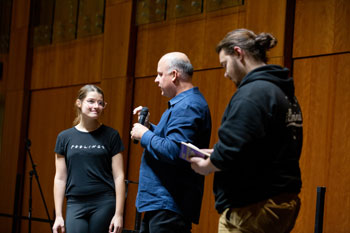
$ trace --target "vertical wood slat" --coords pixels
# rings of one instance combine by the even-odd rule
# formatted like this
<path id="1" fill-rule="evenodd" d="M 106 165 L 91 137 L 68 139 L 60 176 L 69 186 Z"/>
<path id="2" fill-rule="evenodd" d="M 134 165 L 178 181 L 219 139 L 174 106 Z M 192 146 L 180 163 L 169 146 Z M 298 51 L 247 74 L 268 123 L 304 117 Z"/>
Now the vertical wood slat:
<path id="1" fill-rule="evenodd" d="M 125 177 L 128 180 L 128 171 L 127 166 L 133 155 L 129 153 L 130 135 L 130 122 L 131 116 L 133 83 L 134 55 L 134 24 L 134 1 L 128 0 L 120 1 L 106 1 L 106 16 L 105 23 L 103 57 L 101 86 L 104 90 L 106 100 L 109 101 L 109 105 L 106 109 L 103 120 L 105 123 L 118 130 L 122 138 L 125 149 L 123 152 Z M 133 205 L 125 205 L 124 218 L 124 227 L 128 226 L 133 230 L 135 213 L 135 206 L 133 202 Z M 137 185 L 129 185 L 128 189 L 137 188 Z M 133 200 L 130 197 L 127 201 Z"/>
<path id="2" fill-rule="evenodd" d="M 293 232 L 313 232 L 315 211 L 316 195 L 315 191 L 317 186 L 325 186 L 327 190 L 325 205 L 324 224 L 324 232 L 346 232 L 349 228 L 350 222 L 348 216 L 350 210 L 349 187 L 350 177 L 348 171 L 350 164 L 350 157 L 348 152 L 350 148 L 350 125 L 348 122 L 350 115 L 350 96 L 348 90 L 350 83 L 348 78 L 350 75 L 350 69 L 347 65 L 350 61 L 350 54 L 344 54 L 315 58 L 296 60 L 294 66 L 294 72 L 296 87 L 296 92 L 303 111 L 304 119 L 304 146 L 301 159 L 301 164 L 303 184 L 301 195 L 302 205 L 296 226 Z"/>
<path id="3" fill-rule="evenodd" d="M 56 87 L 89 83 L 95 83 L 101 80 L 103 56 L 103 36 L 97 36 L 68 42 L 50 45 L 51 46 L 39 47 L 34 49 L 32 73 L 31 86 L 31 90 L 38 89 L 49 88 Z"/>
<path id="4" fill-rule="evenodd" d="M 246 28 L 252 30 L 256 33 L 267 32 L 272 34 L 278 41 L 278 43 L 268 54 L 269 57 L 283 56 L 284 43 L 285 21 L 286 10 L 287 0 L 278 1 L 270 0 L 249 0 L 246 1 L 247 7 L 246 12 Z"/>
<path id="5" fill-rule="evenodd" d="M 210 13 L 205 16 L 192 17 L 191 20 L 173 20 L 160 24 L 140 26 L 138 32 L 135 77 L 142 77 L 156 74 L 156 69 L 159 58 L 167 52 L 178 51 L 186 53 L 189 57 L 195 69 L 208 69 L 218 67 L 219 64 L 215 50 L 215 46 L 224 36 L 228 32 L 239 27 L 243 27 L 245 22 L 244 7 L 235 7 L 237 8 L 228 9 L 217 12 Z"/>
<path id="6" fill-rule="evenodd" d="M 27 126 L 27 111 L 29 90 L 28 81 L 30 77 L 28 73 L 31 55 L 28 46 L 28 30 L 31 1 L 26 1 L 14 0 L 12 7 L 11 34 L 10 35 L 10 45 L 5 79 L 2 83 L 7 85 L 3 89 L 5 95 L 4 126 L 2 133 L 3 135 L 0 160 L 1 168 L 0 175 L 1 199 L 7 201 L 1 205 L 1 212 L 8 214 L 20 214 L 21 206 L 21 192 L 22 188 L 19 184 L 19 189 L 16 189 L 17 181 L 21 181 L 23 173 L 24 145 L 24 139 Z M 13 226 L 18 228 L 18 222 L 12 222 L 11 217 L 6 220 L 8 226 L 10 221 Z M 15 196 L 19 198 L 15 201 Z"/>
<path id="7" fill-rule="evenodd" d="M 132 1 L 123 1 L 125 2 L 116 3 L 112 5 L 107 5 L 106 10 L 106 14 L 104 38 L 103 59 L 103 68 L 102 75 L 103 79 L 131 76 L 128 69 L 128 62 L 130 59 L 129 51 L 130 47 L 130 32 L 132 20 Z"/>
<path id="8" fill-rule="evenodd" d="M 294 40 L 293 57 L 302 57 L 342 52 L 346 51 L 350 52 L 350 30 L 349 26 L 350 18 L 350 2 L 345 0 L 342 1 L 334 0 L 310 1 L 296 0 L 296 10 L 295 25 Z"/>

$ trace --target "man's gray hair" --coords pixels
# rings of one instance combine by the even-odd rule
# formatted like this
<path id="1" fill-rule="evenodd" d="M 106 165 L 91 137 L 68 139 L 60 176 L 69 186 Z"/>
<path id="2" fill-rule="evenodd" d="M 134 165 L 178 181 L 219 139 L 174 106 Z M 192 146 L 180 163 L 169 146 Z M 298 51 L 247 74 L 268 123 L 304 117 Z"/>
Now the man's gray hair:
<path id="1" fill-rule="evenodd" d="M 182 59 L 174 58 L 175 59 L 171 59 L 169 63 L 169 69 L 168 67 L 169 74 L 172 70 L 176 70 L 183 74 L 184 74 L 184 78 L 188 77 L 192 77 L 193 73 L 193 68 L 192 64 L 188 61 Z"/>

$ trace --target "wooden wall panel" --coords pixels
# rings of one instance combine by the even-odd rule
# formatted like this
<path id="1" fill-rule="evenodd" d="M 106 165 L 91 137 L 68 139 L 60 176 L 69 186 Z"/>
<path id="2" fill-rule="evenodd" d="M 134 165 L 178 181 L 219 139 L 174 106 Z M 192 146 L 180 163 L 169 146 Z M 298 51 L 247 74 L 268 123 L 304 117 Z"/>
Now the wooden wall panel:
<path id="1" fill-rule="evenodd" d="M 218 141 L 218 130 L 221 124 L 221 119 L 226 107 L 235 91 L 236 88 L 232 81 L 224 77 L 224 69 L 212 69 L 210 70 L 195 72 L 193 79 L 194 85 L 199 87 L 200 90 L 206 99 L 210 109 L 212 120 L 212 130 L 210 144 L 210 148 L 213 148 L 214 144 Z M 205 188 L 203 198 L 199 225 L 193 225 L 193 233 L 213 232 L 217 232 L 219 216 L 215 208 L 215 203 L 213 191 L 213 182 L 214 174 L 205 177 Z"/>
<path id="2" fill-rule="evenodd" d="M 149 25 L 140 26 L 138 32 L 135 77 L 141 77 L 155 75 L 158 61 L 161 56 L 168 52 L 179 51 L 186 53 L 189 57 L 193 65 L 196 70 L 218 67 L 219 63 L 215 51 L 216 44 L 224 37 L 227 32 L 239 27 L 244 27 L 245 20 L 244 7 L 237 7 L 211 13 L 203 16 L 193 16 L 186 20 L 182 19 L 176 20 L 171 20 L 167 22 Z"/>
<path id="3" fill-rule="evenodd" d="M 193 77 L 193 81 L 194 85 L 199 87 L 200 90 L 206 99 L 208 103 L 210 109 L 212 120 L 212 130 L 210 144 L 211 149 L 218 140 L 218 130 L 221 124 L 222 116 L 225 110 L 227 105 L 236 89 L 236 88 L 232 81 L 224 77 L 224 69 L 213 69 L 211 70 L 195 72 Z"/>
<path id="4" fill-rule="evenodd" d="M 126 149 L 122 152 L 124 160 L 124 171 L 127 172 L 128 154 L 128 147 L 130 139 L 130 121 L 132 113 L 131 105 L 132 103 L 132 77 L 125 77 L 123 78 L 107 79 L 102 81 L 100 85 L 104 92 L 105 98 L 107 105 L 104 111 L 102 118 L 102 122 L 107 125 L 115 129 L 119 132 L 125 148 Z"/>
<path id="5" fill-rule="evenodd" d="M 130 75 L 126 72 L 128 71 L 129 52 L 130 28 L 131 30 L 132 1 L 126 1 L 107 7 L 106 10 L 105 32 L 104 34 L 103 69 L 103 79 Z"/>
<path id="6" fill-rule="evenodd" d="M 74 104 L 80 86 L 34 91 L 32 92 L 31 99 L 29 126 L 28 138 L 31 140 L 31 152 L 33 160 L 37 166 L 36 168 L 41 186 L 51 218 L 53 219 L 54 208 L 53 193 L 53 183 L 55 171 L 55 158 L 54 149 L 58 133 L 63 130 L 72 127 L 72 123 L 75 117 Z M 47 219 L 47 217 L 36 180 L 33 177 L 33 217 Z M 29 172 L 32 168 L 29 158 L 27 155 L 24 183 L 24 191 L 22 215 L 27 217 L 28 213 L 29 181 Z M 49 223 L 34 222 L 32 228 L 32 232 L 45 233 L 50 231 L 50 227 Z M 28 220 L 22 220 L 22 233 L 27 228 Z"/>
<path id="7" fill-rule="evenodd" d="M 301 194 L 302 204 L 301 211 L 295 228 L 293 232 L 313 232 L 316 206 L 316 186 L 326 186 L 327 190 L 326 193 L 324 223 L 324 233 L 339 232 L 347 232 L 350 226 L 349 216 L 350 210 L 350 178 L 348 170 L 350 163 L 350 157 L 348 152 L 350 149 L 350 126 L 348 120 L 350 116 L 350 95 L 348 90 L 350 86 L 350 82 L 348 78 L 350 75 L 350 70 L 347 65 L 350 61 L 350 54 L 296 60 L 294 64 L 294 73 L 296 88 L 296 93 L 302 108 L 304 117 L 304 145 L 301 159 L 301 163 L 303 186 Z"/>
<path id="8" fill-rule="evenodd" d="M 279 65 L 283 67 L 284 65 L 284 57 L 268 57 L 268 63 L 266 64 L 274 64 Z"/>
<path id="9" fill-rule="evenodd" d="M 277 46 L 268 53 L 268 56 L 273 57 L 279 56 L 283 56 L 284 44 L 285 23 L 286 7 L 286 0 L 279 1 L 271 0 L 248 0 L 244 2 L 247 4 L 246 13 L 246 28 L 254 31 L 255 33 L 266 32 L 273 34 L 277 38 L 278 42 Z"/>
<path id="10" fill-rule="evenodd" d="M 42 47 L 34 48 L 31 85 L 31 89 L 40 89 L 73 85 L 98 82 L 101 80 L 102 68 L 103 36 L 99 36 L 87 38 L 64 43 L 60 43 L 53 45 Z"/>
<path id="11" fill-rule="evenodd" d="M 12 216 L 15 197 L 15 191 L 17 176 L 22 171 L 18 171 L 18 158 L 20 154 L 24 153 L 23 143 L 21 142 L 22 136 L 21 134 L 23 102 L 24 95 L 24 91 L 12 91 L 6 93 L 5 102 L 5 110 L 4 119 L 3 132 L 1 132 L 3 136 L 2 141 L 2 145 L 0 157 L 0 187 L 1 199 L 7 201 L 0 201 L 0 213 L 11 214 Z M 3 221 L 12 223 L 12 219 L 8 218 L 3 220 Z M 6 232 L 4 228 L 4 233 L 11 232 L 9 228 Z"/>
<path id="12" fill-rule="evenodd" d="M 12 10 L 11 33 L 14 30 L 20 29 L 27 28 L 29 24 L 30 6 L 31 1 L 13 0 Z"/>
<path id="13" fill-rule="evenodd" d="M 301 57 L 341 52 L 350 51 L 350 30 L 349 26 L 350 18 L 350 1 L 344 0 L 340 1 L 336 0 L 309 1 L 297 0 L 296 2 L 295 23 L 293 57 Z"/>
<path id="14" fill-rule="evenodd" d="M 7 233 L 7 232 L 10 233 L 12 229 L 12 223 L 11 219 L 4 217 L 0 217 L 0 224 L 2 232 Z"/>
<path id="15" fill-rule="evenodd" d="M 103 89 L 105 97 L 105 101 L 107 102 L 107 106 L 104 110 L 103 117 L 103 122 L 116 129 L 120 132 L 123 132 L 123 129 L 128 120 L 124 118 L 124 114 L 123 110 L 125 109 L 126 105 L 124 97 L 128 94 L 127 93 L 132 91 L 127 82 L 128 77 L 123 77 L 125 78 L 111 79 L 103 80 L 100 86 Z"/>
<path id="16" fill-rule="evenodd" d="M 24 1 L 14 0 L 12 7 L 11 33 L 10 36 L 10 46 L 8 56 L 8 62 L 6 65 L 6 79 L 2 84 L 7 85 L 2 87 L 3 94 L 5 95 L 5 102 L 3 128 L 2 135 L 3 135 L 0 159 L 0 186 L 1 200 L 7 200 L 0 203 L 1 213 L 14 214 L 14 206 L 16 181 L 21 171 L 21 167 L 20 162 L 24 152 L 23 143 L 23 139 L 25 132 L 26 125 L 27 103 L 26 98 L 28 91 L 26 83 L 27 53 L 27 45 L 29 17 L 29 9 L 30 1 Z M 3 220 L 8 227 L 9 222 L 12 223 L 12 219 L 8 218 Z M 4 232 L 11 229 L 0 229 Z"/>
<path id="17" fill-rule="evenodd" d="M 216 12 L 207 13 L 207 18 L 205 24 L 205 34 L 204 38 L 200 38 L 199 41 L 203 41 L 203 46 L 200 52 L 201 57 L 197 59 L 199 60 L 197 68 L 195 65 L 197 64 L 193 63 L 195 70 L 196 69 L 205 69 L 212 68 L 221 67 L 219 62 L 218 55 L 215 50 L 216 46 L 219 42 L 228 32 L 238 28 L 244 27 L 245 23 L 245 17 L 246 9 L 243 5 L 243 7 L 236 7 L 231 9 L 227 12 L 224 10 Z M 199 55 L 193 54 L 194 57 Z"/>
<path id="18" fill-rule="evenodd" d="M 9 72 L 6 86 L 7 86 L 6 90 L 23 90 L 25 84 L 24 79 L 25 79 L 27 51 L 27 38 L 28 28 L 19 28 L 19 29 L 11 31 L 10 50 L 9 61 L 8 72 Z"/>
<path id="19" fill-rule="evenodd" d="M 205 13 L 203 15 L 190 17 L 186 20 L 182 19 L 178 20 L 170 20 L 166 22 L 140 26 L 138 32 L 137 50 L 135 76 L 140 77 L 148 76 L 156 74 L 154 67 L 156 67 L 159 58 L 164 54 L 175 50 L 185 52 L 190 58 L 193 65 L 196 70 L 213 68 L 220 66 L 215 51 L 216 44 L 230 31 L 239 28 L 246 27 L 259 33 L 264 31 L 272 33 L 278 40 L 278 45 L 268 53 L 268 57 L 283 57 L 284 35 L 284 30 L 286 1 L 277 1 L 266 0 L 262 1 L 252 0 L 246 2 L 246 6 L 230 8 L 215 12 Z"/>
<path id="20" fill-rule="evenodd" d="M 0 78 L 0 91 L 5 91 L 6 89 L 6 82 L 8 75 L 8 66 L 9 58 L 8 54 L 0 54 L 0 61 L 2 64 L 2 78 Z"/>

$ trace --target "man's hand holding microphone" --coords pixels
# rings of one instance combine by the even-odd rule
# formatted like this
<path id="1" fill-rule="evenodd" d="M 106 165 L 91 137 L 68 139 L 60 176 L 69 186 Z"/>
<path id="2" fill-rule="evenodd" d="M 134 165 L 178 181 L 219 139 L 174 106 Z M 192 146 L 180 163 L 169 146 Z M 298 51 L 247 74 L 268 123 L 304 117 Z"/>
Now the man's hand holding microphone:
<path id="1" fill-rule="evenodd" d="M 150 125 L 149 122 L 149 111 L 147 107 L 138 106 L 138 107 L 133 110 L 133 114 L 135 115 L 138 114 L 138 123 L 134 123 L 133 127 L 130 133 L 131 135 L 131 139 L 133 139 L 135 144 L 141 139 L 144 133 L 148 130 L 149 130 Z"/>

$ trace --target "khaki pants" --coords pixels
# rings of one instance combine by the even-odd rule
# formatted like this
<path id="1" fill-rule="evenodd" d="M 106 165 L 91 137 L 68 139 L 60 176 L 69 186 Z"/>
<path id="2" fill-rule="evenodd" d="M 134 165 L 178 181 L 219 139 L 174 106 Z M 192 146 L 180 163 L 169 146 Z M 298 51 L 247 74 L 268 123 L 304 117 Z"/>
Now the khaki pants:
<path id="1" fill-rule="evenodd" d="M 224 211 L 219 220 L 218 232 L 221 233 L 288 233 L 293 229 L 300 207 L 300 200 L 297 194 L 284 194 L 277 196 L 258 203 L 241 208 L 229 208 Z"/>

